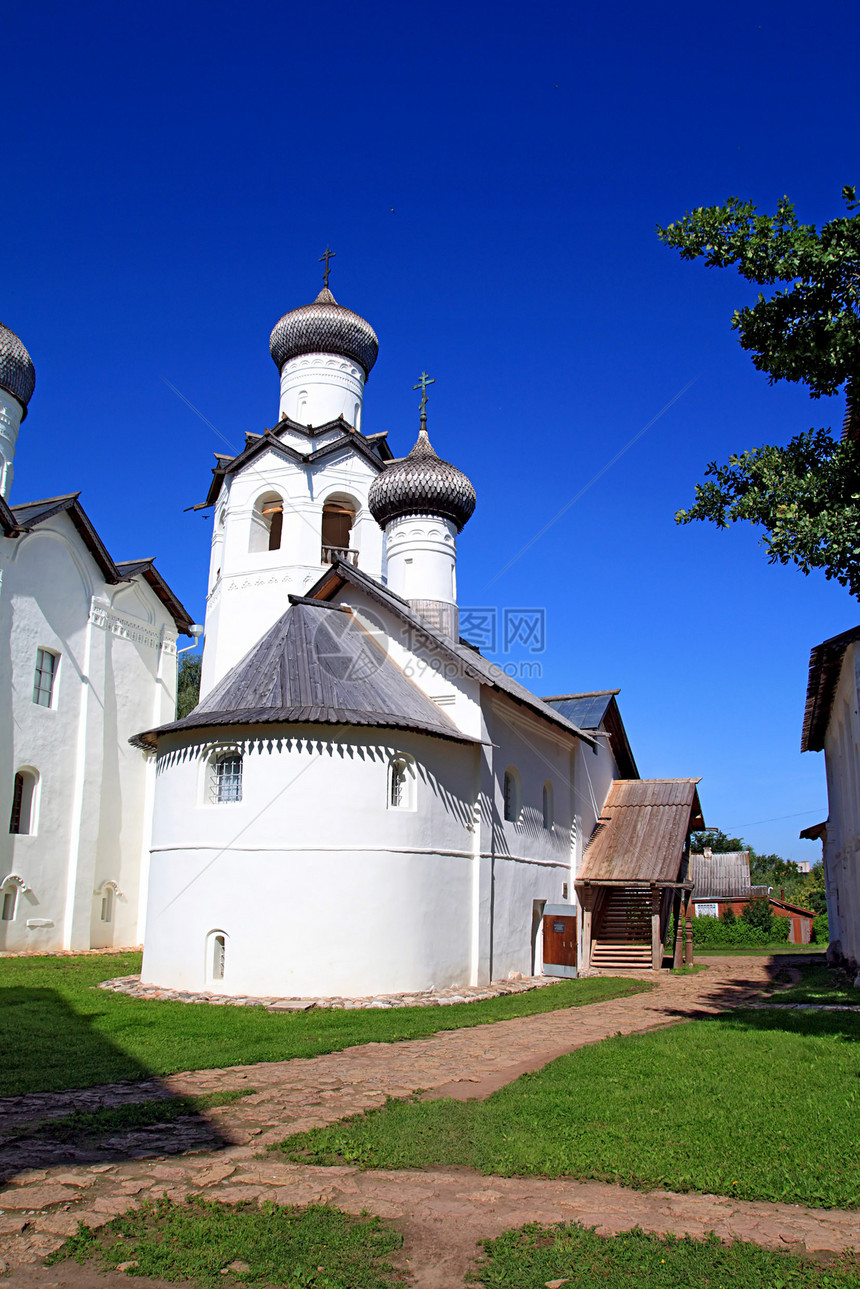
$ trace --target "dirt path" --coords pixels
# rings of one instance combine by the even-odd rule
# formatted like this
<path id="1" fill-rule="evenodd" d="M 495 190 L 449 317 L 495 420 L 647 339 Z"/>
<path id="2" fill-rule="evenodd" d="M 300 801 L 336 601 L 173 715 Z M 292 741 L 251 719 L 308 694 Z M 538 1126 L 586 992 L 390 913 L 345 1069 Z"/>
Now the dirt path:
<path id="1" fill-rule="evenodd" d="M 708 971 L 687 977 L 659 976 L 657 989 L 647 994 L 393 1044 L 370 1044 L 317 1058 L 184 1074 L 151 1083 L 163 1091 L 192 1093 L 253 1086 L 254 1094 L 199 1121 L 117 1136 L 104 1148 L 88 1154 L 55 1144 L 21 1141 L 0 1150 L 0 1163 L 11 1183 L 0 1191 L 0 1256 L 11 1265 L 14 1285 L 90 1287 L 72 1268 L 39 1269 L 36 1264 L 82 1221 L 95 1226 L 146 1198 L 165 1195 L 178 1200 L 193 1192 L 224 1201 L 270 1198 L 280 1203 L 331 1202 L 351 1212 L 366 1210 L 397 1222 L 407 1238 L 406 1254 L 417 1286 L 460 1286 L 479 1239 L 531 1220 L 578 1219 L 615 1232 L 639 1223 L 647 1229 L 704 1232 L 754 1239 L 778 1247 L 800 1239 L 811 1249 L 835 1249 L 859 1244 L 857 1214 L 742 1202 L 705 1196 L 636 1192 L 597 1183 L 487 1178 L 467 1172 L 359 1172 L 352 1168 L 322 1169 L 256 1158 L 261 1147 L 286 1135 L 383 1103 L 386 1097 L 426 1090 L 429 1095 L 485 1096 L 525 1071 L 538 1068 L 561 1054 L 618 1033 L 640 1032 L 724 1010 L 750 999 L 772 975 L 766 958 L 711 959 Z M 70 1110 L 85 1096 L 87 1105 L 128 1098 L 135 1085 L 77 1093 L 0 1100 L 0 1116 L 9 1121 Z"/>

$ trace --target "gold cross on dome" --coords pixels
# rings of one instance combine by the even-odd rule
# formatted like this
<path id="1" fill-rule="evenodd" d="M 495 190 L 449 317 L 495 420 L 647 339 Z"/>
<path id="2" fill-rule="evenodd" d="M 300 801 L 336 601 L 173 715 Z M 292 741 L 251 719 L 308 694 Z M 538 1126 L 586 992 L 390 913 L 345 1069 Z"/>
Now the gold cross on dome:
<path id="1" fill-rule="evenodd" d="M 435 382 L 435 378 L 431 378 L 426 372 L 422 372 L 418 383 L 412 387 L 416 390 L 421 389 L 422 393 L 420 408 L 421 417 L 426 419 L 426 405 L 428 400 L 427 391 L 427 386 Z"/>
<path id="2" fill-rule="evenodd" d="M 327 247 L 323 255 L 319 258 L 318 262 L 325 262 L 324 281 L 324 288 L 328 289 L 328 282 L 330 270 L 329 260 L 335 257 L 336 253 L 331 250 Z"/>

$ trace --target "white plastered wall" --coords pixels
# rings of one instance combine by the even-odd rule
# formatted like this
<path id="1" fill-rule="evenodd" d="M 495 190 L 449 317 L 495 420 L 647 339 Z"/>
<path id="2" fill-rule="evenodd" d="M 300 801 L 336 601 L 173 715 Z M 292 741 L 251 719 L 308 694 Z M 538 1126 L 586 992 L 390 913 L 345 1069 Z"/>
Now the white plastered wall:
<path id="1" fill-rule="evenodd" d="M 845 652 L 825 737 L 825 759 L 829 807 L 829 817 L 824 859 L 830 943 L 842 957 L 856 966 L 860 965 L 860 719 L 858 713 L 860 686 L 860 651 L 857 644 L 850 644 Z"/>
<path id="2" fill-rule="evenodd" d="M 66 513 L 61 513 L 21 538 L 0 540 L 0 687 L 12 697 L 0 716 L 10 735 L 0 739 L 0 882 L 9 874 L 19 874 L 29 889 L 19 894 L 14 921 L 0 923 L 0 947 L 10 950 L 44 951 L 104 944 L 128 945 L 140 942 L 138 920 L 143 838 L 149 834 L 146 812 L 147 757 L 127 744 L 131 734 L 172 718 L 175 707 L 175 624 L 144 580 L 108 586 Z M 15 836 L 8 832 L 15 772 L 29 768 L 39 773 L 32 834 Z M 49 649 L 59 656 L 52 707 L 33 703 L 34 670 L 37 648 Z M 106 881 L 117 885 L 110 925 L 100 923 L 101 889 Z"/>

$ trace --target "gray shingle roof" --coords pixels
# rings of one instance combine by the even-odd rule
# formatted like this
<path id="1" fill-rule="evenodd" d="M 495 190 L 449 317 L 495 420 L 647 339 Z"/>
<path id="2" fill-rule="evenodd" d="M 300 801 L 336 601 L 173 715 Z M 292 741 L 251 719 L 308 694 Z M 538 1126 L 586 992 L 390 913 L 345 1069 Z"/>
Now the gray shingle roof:
<path id="1" fill-rule="evenodd" d="M 410 681 L 350 610 L 291 596 L 291 607 L 235 667 L 230 670 L 188 717 L 146 732 L 133 740 L 137 745 L 156 746 L 158 736 L 171 732 L 231 725 L 307 723 L 414 730 L 461 742 L 475 742 L 459 731 L 450 719 Z"/>
<path id="2" fill-rule="evenodd" d="M 434 631 L 428 623 L 411 609 L 406 601 L 351 564 L 336 559 L 330 568 L 308 592 L 309 597 L 325 600 L 331 598 L 346 582 L 363 591 L 372 599 L 395 614 L 415 637 L 423 640 L 444 657 L 460 672 L 508 696 L 558 727 L 578 737 L 592 747 L 597 745 L 593 738 L 505 673 L 498 665 L 484 658 L 464 640 L 456 643 Z"/>

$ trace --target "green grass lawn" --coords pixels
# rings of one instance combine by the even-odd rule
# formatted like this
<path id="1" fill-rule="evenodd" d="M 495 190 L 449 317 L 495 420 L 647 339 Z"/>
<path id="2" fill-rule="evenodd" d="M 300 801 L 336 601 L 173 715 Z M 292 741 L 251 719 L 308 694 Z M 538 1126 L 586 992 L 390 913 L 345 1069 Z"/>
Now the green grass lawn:
<path id="1" fill-rule="evenodd" d="M 779 1003 L 848 1004 L 860 1007 L 860 989 L 853 987 L 853 978 L 842 970 L 828 967 L 825 963 L 816 961 L 797 964 L 803 978 L 801 982 L 790 984 L 788 988 L 780 989 L 773 994 L 772 1001 Z"/>
<path id="2" fill-rule="evenodd" d="M 670 1236 L 663 1238 L 637 1230 L 611 1237 L 598 1236 L 593 1230 L 575 1224 L 547 1226 L 531 1224 L 485 1242 L 485 1258 L 478 1262 L 472 1277 L 488 1289 L 542 1289 L 546 1284 L 564 1279 L 566 1289 L 719 1289 L 858 1289 L 860 1285 L 857 1263 L 853 1258 L 833 1259 L 824 1265 L 807 1257 L 768 1251 L 752 1243 L 736 1242 L 726 1246 L 713 1235 L 703 1240 Z"/>
<path id="3" fill-rule="evenodd" d="M 733 946 L 729 947 L 721 946 L 699 945 L 694 946 L 695 958 L 703 958 L 729 956 L 771 956 L 794 955 L 819 955 L 822 959 L 827 949 L 827 944 L 792 945 L 783 942 L 767 945 Z"/>
<path id="4" fill-rule="evenodd" d="M 0 1095 L 86 1087 L 122 1080 L 135 1080 L 182 1071 L 313 1056 L 368 1042 L 388 1042 L 581 1005 L 632 994 L 652 987 L 642 982 L 611 978 L 564 981 L 525 993 L 465 1004 L 383 1010 L 314 1010 L 303 1013 L 270 1013 L 261 1008 L 143 1000 L 94 988 L 99 981 L 140 971 L 139 954 L 98 956 L 0 959 Z"/>
<path id="5" fill-rule="evenodd" d="M 292 1159 L 320 1163 L 352 1163 L 373 1168 L 471 1167 L 488 1174 L 589 1177 L 641 1188 L 706 1191 L 748 1199 L 793 1202 L 822 1207 L 852 1207 L 860 1204 L 860 1016 L 852 1013 L 740 1011 L 639 1035 L 616 1037 L 578 1050 L 498 1091 L 484 1102 L 392 1100 L 383 1109 L 288 1138 L 279 1147 Z"/>
<path id="6" fill-rule="evenodd" d="M 126 1262 L 136 1263 L 133 1274 L 214 1289 L 237 1284 L 265 1286 L 276 1285 L 299 1289 L 391 1289 L 406 1282 L 388 1260 L 402 1245 L 402 1236 L 376 1218 L 355 1218 L 329 1206 L 285 1207 L 272 1203 L 224 1205 L 193 1197 L 182 1205 L 163 1199 L 144 1205 L 139 1211 L 116 1218 L 96 1233 L 84 1226 L 48 1259 L 49 1266 L 72 1258 L 81 1263 L 92 1261 L 102 1270 L 111 1270 Z"/>

